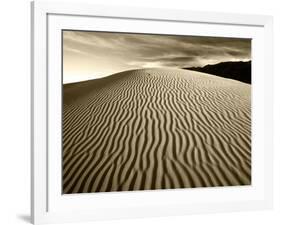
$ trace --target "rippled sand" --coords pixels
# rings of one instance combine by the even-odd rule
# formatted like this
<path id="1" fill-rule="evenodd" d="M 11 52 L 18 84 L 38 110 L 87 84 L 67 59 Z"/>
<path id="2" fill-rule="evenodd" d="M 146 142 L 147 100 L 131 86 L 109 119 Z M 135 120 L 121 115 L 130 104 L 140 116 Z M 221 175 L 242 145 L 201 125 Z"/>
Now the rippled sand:
<path id="1" fill-rule="evenodd" d="M 179 69 L 146 69 L 127 71 L 100 79 L 77 83 L 64 85 L 63 102 L 63 193 L 71 193 L 164 189 L 181 188 L 243 185 L 251 185 L 251 86 L 240 82 L 197 72 Z"/>

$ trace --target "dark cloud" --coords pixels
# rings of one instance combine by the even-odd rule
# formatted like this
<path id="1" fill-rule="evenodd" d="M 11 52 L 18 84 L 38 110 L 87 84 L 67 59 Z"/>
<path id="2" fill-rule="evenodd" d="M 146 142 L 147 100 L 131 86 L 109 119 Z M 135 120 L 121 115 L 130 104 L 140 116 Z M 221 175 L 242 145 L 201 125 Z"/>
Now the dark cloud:
<path id="1" fill-rule="evenodd" d="M 165 66 L 182 68 L 183 67 L 192 67 L 203 66 L 207 64 L 212 64 L 224 61 L 250 60 L 251 56 L 251 39 L 208 37 L 182 36 L 162 35 L 127 34 L 121 33 L 93 32 L 63 31 L 64 55 L 64 75 L 73 74 L 86 74 L 95 76 L 104 75 L 129 69 L 148 67 L 158 67 Z"/>

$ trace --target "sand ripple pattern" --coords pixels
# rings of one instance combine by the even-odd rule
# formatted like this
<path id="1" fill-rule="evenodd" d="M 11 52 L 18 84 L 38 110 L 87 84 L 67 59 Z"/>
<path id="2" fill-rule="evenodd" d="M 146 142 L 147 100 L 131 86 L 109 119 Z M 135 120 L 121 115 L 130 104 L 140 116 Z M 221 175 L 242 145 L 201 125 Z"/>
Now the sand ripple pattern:
<path id="1" fill-rule="evenodd" d="M 77 193 L 166 189 L 202 187 L 245 185 L 251 184 L 251 86 L 240 82 L 192 71 L 177 69 L 143 69 L 122 72 L 102 79 L 64 85 L 63 134 L 63 193 Z"/>

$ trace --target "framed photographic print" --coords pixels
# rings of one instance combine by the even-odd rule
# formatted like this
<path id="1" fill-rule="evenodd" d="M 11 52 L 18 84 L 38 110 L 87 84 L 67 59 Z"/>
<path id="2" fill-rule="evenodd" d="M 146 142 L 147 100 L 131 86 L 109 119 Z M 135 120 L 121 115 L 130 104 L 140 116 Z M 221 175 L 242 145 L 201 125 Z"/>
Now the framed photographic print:
<path id="1" fill-rule="evenodd" d="M 272 47 L 272 18 L 268 16 L 197 12 L 173 10 L 115 7 L 70 3 L 37 1 L 32 3 L 32 120 L 32 219 L 34 224 L 62 222 L 173 215 L 196 213 L 264 209 L 272 207 L 273 100 Z"/>

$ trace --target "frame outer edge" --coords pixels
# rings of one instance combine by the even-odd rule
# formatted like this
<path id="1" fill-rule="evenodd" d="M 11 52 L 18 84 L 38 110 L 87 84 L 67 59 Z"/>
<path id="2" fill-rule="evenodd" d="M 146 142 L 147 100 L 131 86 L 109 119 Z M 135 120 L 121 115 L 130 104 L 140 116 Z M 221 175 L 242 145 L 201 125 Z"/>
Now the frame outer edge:
<path id="1" fill-rule="evenodd" d="M 30 80 L 31 88 L 30 90 L 31 96 L 30 95 L 31 101 L 30 109 L 31 113 L 31 125 L 30 123 L 31 133 L 30 139 L 31 147 L 31 166 L 30 164 L 31 176 L 30 180 L 31 188 L 31 197 L 30 201 L 31 201 L 30 207 L 31 217 L 31 223 L 34 223 L 34 213 L 35 209 L 34 200 L 34 154 L 34 138 L 33 140 L 34 134 L 34 4 L 33 0 L 30 4 L 31 14 L 31 19 L 30 23 L 31 27 L 31 31 L 30 36 L 31 36 L 30 43 L 30 52 L 31 50 L 30 59 L 30 66 L 31 72 L 30 76 L 31 76 Z"/>
<path id="2" fill-rule="evenodd" d="M 46 31 L 46 23 L 47 9 L 45 4 L 43 4 L 39 1 L 33 1 L 31 4 L 32 36 L 31 41 L 33 42 L 31 46 L 31 89 L 32 87 L 31 94 L 32 94 L 31 101 L 32 120 L 31 125 L 31 161 L 32 165 L 31 167 L 32 171 L 31 176 L 31 222 L 34 224 L 41 224 L 46 222 L 47 216 L 47 166 L 46 162 L 47 144 L 47 100 L 46 95 L 47 87 L 46 83 L 47 79 L 46 73 Z M 45 72 L 42 73 L 43 69 Z"/>
<path id="3" fill-rule="evenodd" d="M 266 99 L 270 98 L 273 99 L 273 23 L 273 17 L 269 16 L 249 15 L 226 13 L 204 12 L 188 12 L 184 10 L 155 9 L 151 8 L 140 8 L 147 13 L 147 17 L 143 19 L 143 14 L 138 12 L 138 8 L 126 7 L 127 11 L 125 16 L 113 10 L 121 7 L 88 4 L 82 3 L 83 7 L 79 7 L 79 3 L 48 2 L 39 0 L 31 2 L 31 100 L 31 223 L 38 224 L 52 222 L 53 219 L 48 218 L 47 203 L 47 179 L 46 166 L 47 126 L 46 122 L 47 116 L 47 82 L 47 73 L 39 74 L 40 68 L 46 69 L 46 55 L 47 51 L 46 46 L 46 30 L 47 26 L 46 21 L 48 13 L 67 15 L 71 13 L 75 15 L 91 15 L 116 18 L 116 17 L 123 18 L 170 21 L 179 21 L 186 22 L 190 21 L 206 23 L 229 24 L 256 26 L 262 26 L 265 30 L 265 42 L 267 46 L 265 54 L 265 61 L 265 73 L 269 74 L 266 85 Z M 265 181 L 264 205 L 260 208 L 273 208 L 273 138 L 266 141 L 266 148 L 269 149 L 265 157 L 266 164 Z M 266 105 L 270 110 L 266 115 L 269 122 L 266 126 L 266 132 L 270 133 L 272 138 L 273 134 L 272 130 L 273 124 L 272 101 L 266 101 Z M 173 17 L 166 15 L 168 12 L 178 14 Z M 155 11 L 160 12 L 154 16 Z M 91 6 L 86 10 L 85 6 Z M 72 11 L 72 7 L 77 9 Z M 63 12 L 60 10 L 65 7 Z"/>
<path id="4" fill-rule="evenodd" d="M 77 2 L 66 2 L 62 1 L 52 2 L 45 0 L 36 0 L 36 3 L 41 5 L 48 13 L 53 14 L 65 15 L 86 16 L 106 17 L 115 18 L 133 19 L 150 20 L 172 21 L 183 22 L 188 22 L 214 24 L 233 24 L 245 26 L 264 26 L 265 22 L 269 16 L 262 15 L 248 14 L 233 13 L 221 12 L 199 11 L 190 11 L 179 9 L 151 8 L 144 7 L 122 6 L 117 6 L 98 4 L 92 4 L 88 2 L 79 3 Z M 145 18 L 142 12 L 146 12 Z M 65 12 L 60 12 L 62 8 Z M 173 12 L 173 16 L 169 16 L 172 14 Z M 126 12 L 126 15 L 123 13 Z"/>
<path id="5" fill-rule="evenodd" d="M 266 92 L 266 100 L 265 105 L 268 110 L 266 116 L 268 123 L 266 127 L 267 129 L 266 133 L 269 133 L 270 140 L 267 141 L 265 148 L 269 149 L 268 150 L 265 156 L 266 163 L 265 180 L 266 185 L 265 188 L 265 195 L 266 205 L 265 207 L 269 209 L 273 209 L 273 202 L 274 190 L 273 186 L 274 164 L 273 166 L 274 160 L 273 161 L 274 151 L 274 141 L 273 137 L 274 119 L 273 121 L 274 115 L 274 108 L 273 110 L 274 104 L 274 76 L 273 65 L 274 67 L 273 46 L 274 42 L 273 37 L 273 17 L 268 15 L 265 19 L 265 26 L 264 24 L 265 32 L 265 44 L 267 47 L 265 53 L 265 76 L 268 74 L 266 81 L 267 81 L 266 86 L 267 87 Z"/>

